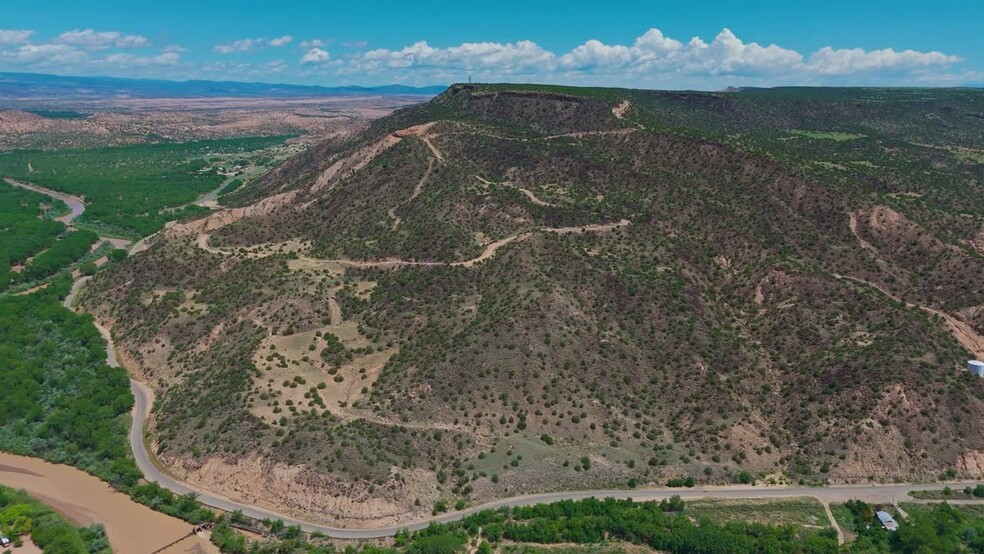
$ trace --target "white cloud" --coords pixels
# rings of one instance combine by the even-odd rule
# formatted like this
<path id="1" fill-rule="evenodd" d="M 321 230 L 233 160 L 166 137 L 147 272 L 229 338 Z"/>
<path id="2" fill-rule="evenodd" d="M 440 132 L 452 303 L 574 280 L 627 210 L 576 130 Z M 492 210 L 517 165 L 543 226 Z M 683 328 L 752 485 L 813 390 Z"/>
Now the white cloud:
<path id="1" fill-rule="evenodd" d="M 138 56 L 127 53 L 118 53 L 112 54 L 96 61 L 96 65 L 110 66 L 118 68 L 144 67 L 155 66 L 172 66 L 177 64 L 181 61 L 180 54 L 176 52 L 164 52 L 151 56 Z"/>
<path id="2" fill-rule="evenodd" d="M 32 30 L 0 30 L 0 45 L 13 45 L 22 44 L 30 40 L 34 33 Z"/>
<path id="3" fill-rule="evenodd" d="M 468 43 L 446 48 L 433 48 L 427 42 L 421 41 L 400 50 L 377 49 L 365 52 L 355 64 L 356 68 L 371 71 L 383 69 L 394 69 L 415 67 L 430 68 L 439 68 L 443 70 L 484 70 L 493 69 L 499 73 L 511 75 L 529 73 L 554 66 L 556 56 L 531 41 L 521 41 L 514 43 L 496 43 L 490 42 Z"/>
<path id="4" fill-rule="evenodd" d="M 885 71 L 906 71 L 915 69 L 948 66 L 961 62 L 961 58 L 935 51 L 925 53 L 909 50 L 898 52 L 891 49 L 884 49 L 872 51 L 865 51 L 861 49 L 834 49 L 828 46 L 811 54 L 808 66 L 810 70 L 822 75 L 848 75 L 862 72 Z"/>
<path id="5" fill-rule="evenodd" d="M 330 58 L 330 53 L 320 48 L 312 48 L 303 55 L 300 61 L 301 64 L 320 63 L 327 62 Z"/>
<path id="6" fill-rule="evenodd" d="M 343 47 L 344 46 L 348 48 L 362 49 L 366 48 L 369 44 L 369 42 L 365 40 L 359 40 L 355 41 L 348 41 L 343 43 Z"/>
<path id="7" fill-rule="evenodd" d="M 186 49 L 173 43 L 151 52 L 128 53 L 120 50 L 150 48 L 147 38 L 114 31 L 70 30 L 47 42 L 34 42 L 36 35 L 32 30 L 0 30 L 0 66 L 74 73 L 177 75 L 185 77 L 195 74 L 226 78 L 260 78 L 275 73 L 304 82 L 341 82 L 429 84 L 465 80 L 472 74 L 476 80 L 531 81 L 592 85 L 715 88 L 726 85 L 833 84 L 923 84 L 956 85 L 982 81 L 980 67 L 968 67 L 960 57 L 936 51 L 850 49 L 827 46 L 812 52 L 801 52 L 778 45 L 744 41 L 726 27 L 710 41 L 695 37 L 685 41 L 665 35 L 654 27 L 634 39 L 614 44 L 591 38 L 567 51 L 551 51 L 530 40 L 511 42 L 470 42 L 440 47 L 423 40 L 400 48 L 366 49 L 368 42 L 344 42 L 329 54 L 330 40 L 311 38 L 298 42 L 299 65 L 275 61 L 250 60 L 245 54 L 296 44 L 293 36 L 246 38 L 213 46 L 216 54 L 244 54 L 231 62 L 214 59 L 193 63 L 182 60 Z"/>
<path id="8" fill-rule="evenodd" d="M 258 39 L 242 39 L 234 41 L 230 43 L 218 44 L 212 50 L 217 53 L 224 54 L 250 52 L 260 47 L 266 42 L 265 39 L 260 38 Z"/>
<path id="9" fill-rule="evenodd" d="M 80 30 L 76 29 L 62 33 L 53 41 L 56 43 L 72 45 L 87 50 L 102 50 L 110 48 L 143 48 L 149 46 L 149 41 L 144 37 L 137 35 L 127 35 L 116 31 L 98 32 L 91 29 Z"/>
<path id="10" fill-rule="evenodd" d="M 636 39 L 632 46 L 608 45 L 596 40 L 590 40 L 559 58 L 561 68 L 570 70 L 604 72 L 617 69 L 623 69 L 634 75 L 653 73 L 669 73 L 723 75 L 761 74 L 793 69 L 802 65 L 802 54 L 774 45 L 762 46 L 755 42 L 746 44 L 728 29 L 722 30 L 709 45 L 697 36 L 685 44 L 677 40 L 666 37 L 657 29 L 651 29 Z"/>
<path id="11" fill-rule="evenodd" d="M 20 47 L 13 56 L 15 62 L 23 64 L 38 64 L 42 65 L 61 64 L 73 64 L 82 63 L 88 60 L 88 55 L 84 52 L 73 46 L 65 44 L 28 44 Z"/>
<path id="12" fill-rule="evenodd" d="M 269 39 L 265 38 L 246 38 L 227 43 L 222 43 L 218 44 L 213 48 L 213 52 L 223 54 L 244 53 L 251 52 L 268 47 L 280 47 L 288 44 L 293 41 L 293 37 L 289 35 Z"/>
<path id="13" fill-rule="evenodd" d="M 666 36 L 658 29 L 652 28 L 629 44 L 610 44 L 591 39 L 565 53 L 555 53 L 542 48 L 532 41 L 467 43 L 441 48 L 423 41 L 398 49 L 377 49 L 348 57 L 339 72 L 345 74 L 389 72 L 399 76 L 462 79 L 465 72 L 475 72 L 485 79 L 528 77 L 541 80 L 604 84 L 630 84 L 651 82 L 710 81 L 724 76 L 743 82 L 775 83 L 782 82 L 815 83 L 849 75 L 856 81 L 879 80 L 891 75 L 924 78 L 927 72 L 939 73 L 962 59 L 938 52 L 895 51 L 890 49 L 869 51 L 859 49 L 841 50 L 825 47 L 807 56 L 797 51 L 774 44 L 763 45 L 756 42 L 745 42 L 726 27 L 709 43 L 697 36 L 685 42 Z"/>

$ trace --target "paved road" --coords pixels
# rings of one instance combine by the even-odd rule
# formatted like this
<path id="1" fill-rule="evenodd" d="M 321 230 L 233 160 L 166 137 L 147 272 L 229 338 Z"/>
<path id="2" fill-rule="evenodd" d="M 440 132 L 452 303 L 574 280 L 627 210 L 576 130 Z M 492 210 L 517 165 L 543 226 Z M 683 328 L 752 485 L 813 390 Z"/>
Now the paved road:
<path id="1" fill-rule="evenodd" d="M 939 489 L 941 484 L 916 485 L 900 484 L 839 486 L 818 488 L 810 487 L 761 487 L 740 486 L 681 489 L 662 488 L 626 490 L 571 491 L 522 496 L 494 501 L 457 512 L 404 524 L 362 529 L 342 528 L 309 522 L 262 508 L 237 502 L 221 495 L 201 490 L 179 481 L 159 469 L 152 461 L 146 450 L 142 434 L 143 425 L 152 401 L 152 396 L 145 386 L 135 381 L 130 382 L 136 400 L 130 440 L 137 464 L 147 478 L 178 494 L 196 493 L 200 502 L 225 511 L 241 510 L 247 516 L 258 519 L 280 519 L 289 525 L 297 525 L 306 531 L 323 533 L 331 537 L 346 539 L 368 539 L 392 536 L 402 529 L 415 530 L 425 528 L 433 522 L 451 522 L 485 509 L 533 505 L 541 503 L 592 498 L 608 498 L 643 500 L 659 500 L 678 495 L 685 499 L 706 498 L 741 499 L 760 499 L 794 497 L 815 497 L 825 504 L 855 498 L 888 503 L 905 500 L 909 491 L 916 490 Z M 950 485 L 957 488 L 965 484 Z"/>
<path id="2" fill-rule="evenodd" d="M 415 530 L 424 528 L 433 522 L 445 522 L 454 521 L 481 510 L 505 507 L 526 506 L 541 503 L 592 498 L 608 498 L 646 500 L 659 500 L 678 495 L 684 498 L 760 499 L 794 497 L 813 497 L 825 504 L 858 498 L 874 502 L 891 503 L 907 500 L 909 491 L 939 489 L 941 484 L 912 485 L 908 484 L 884 484 L 819 487 L 799 487 L 731 486 L 685 489 L 675 488 L 661 488 L 626 490 L 571 491 L 522 496 L 499 500 L 476 506 L 462 511 L 398 525 L 361 529 L 343 528 L 309 522 L 270 510 L 236 501 L 215 493 L 196 488 L 173 477 L 156 465 L 147 450 L 143 435 L 144 425 L 153 401 L 153 393 L 142 383 L 131 379 L 131 386 L 135 399 L 133 418 L 129 439 L 136 463 L 146 478 L 177 494 L 195 493 L 203 504 L 226 511 L 240 510 L 247 516 L 258 519 L 280 519 L 289 525 L 296 525 L 309 532 L 320 532 L 334 538 L 351 539 L 368 539 L 392 536 L 402 529 Z M 99 326 L 109 343 L 107 363 L 117 365 L 114 346 L 107 330 Z M 951 487 L 958 488 L 972 483 L 950 483 Z"/>
<path id="3" fill-rule="evenodd" d="M 143 384 L 131 378 L 131 388 L 135 401 L 129 439 L 136 463 L 146 478 L 177 494 L 195 493 L 201 503 L 229 512 L 239 510 L 247 516 L 258 519 L 279 519 L 290 525 L 296 525 L 309 532 L 320 532 L 334 538 L 349 539 L 368 539 L 392 536 L 402 529 L 415 530 L 424 528 L 434 522 L 440 523 L 454 521 L 482 510 L 588 498 L 608 498 L 646 500 L 661 500 L 677 494 L 686 499 L 703 498 L 752 499 L 814 496 L 824 504 L 858 498 L 874 502 L 891 503 L 907 499 L 909 491 L 941 488 L 941 484 L 915 485 L 900 484 L 835 486 L 822 488 L 806 487 L 764 487 L 734 486 L 685 489 L 654 488 L 650 489 L 573 491 L 529 495 L 498 500 L 456 512 L 398 525 L 361 529 L 343 528 L 309 522 L 259 507 L 238 502 L 216 493 L 199 489 L 177 479 L 154 463 L 154 458 L 147 450 L 143 435 L 146 421 L 153 402 L 153 392 Z M 107 343 L 107 365 L 119 367 L 115 344 L 108 329 L 97 322 L 96 326 Z M 64 303 L 65 307 L 72 309 L 77 295 L 89 278 L 84 277 L 77 279 Z M 956 488 L 972 483 L 950 484 Z"/>

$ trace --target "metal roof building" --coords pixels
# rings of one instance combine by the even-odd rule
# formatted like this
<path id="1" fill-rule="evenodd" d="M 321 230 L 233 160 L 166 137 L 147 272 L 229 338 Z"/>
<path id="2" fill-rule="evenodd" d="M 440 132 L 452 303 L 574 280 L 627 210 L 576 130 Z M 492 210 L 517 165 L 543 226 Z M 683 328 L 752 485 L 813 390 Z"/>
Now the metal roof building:
<path id="1" fill-rule="evenodd" d="M 886 529 L 890 531 L 896 531 L 899 527 L 897 522 L 891 515 L 884 511 L 877 511 L 876 514 L 879 520 Z"/>

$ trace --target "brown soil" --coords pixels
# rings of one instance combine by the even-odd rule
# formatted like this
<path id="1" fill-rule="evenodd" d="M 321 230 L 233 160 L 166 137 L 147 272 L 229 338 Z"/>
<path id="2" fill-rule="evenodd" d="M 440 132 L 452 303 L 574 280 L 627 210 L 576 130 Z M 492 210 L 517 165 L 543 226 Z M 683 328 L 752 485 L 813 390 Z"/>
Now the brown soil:
<path id="1" fill-rule="evenodd" d="M 624 100 L 617 106 L 612 108 L 612 112 L 615 117 L 619 119 L 624 119 L 625 114 L 631 106 L 630 102 L 628 100 Z"/>

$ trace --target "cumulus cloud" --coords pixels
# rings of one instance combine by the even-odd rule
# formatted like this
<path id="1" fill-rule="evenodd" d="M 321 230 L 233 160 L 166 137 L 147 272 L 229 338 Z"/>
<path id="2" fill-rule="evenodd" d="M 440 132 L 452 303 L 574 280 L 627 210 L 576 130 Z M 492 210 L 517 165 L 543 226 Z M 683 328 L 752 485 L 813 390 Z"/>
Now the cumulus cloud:
<path id="1" fill-rule="evenodd" d="M 301 64 L 322 63 L 327 61 L 331 58 L 329 52 L 320 48 L 312 48 L 303 55 L 300 61 Z"/>
<path id="2" fill-rule="evenodd" d="M 35 32 L 31 30 L 4 30 L 0 29 L 0 45 L 15 45 L 24 43 L 29 41 Z"/>
<path id="3" fill-rule="evenodd" d="M 13 55 L 13 61 L 24 64 L 37 64 L 41 65 L 62 64 L 75 64 L 82 63 L 88 60 L 88 54 L 70 45 L 64 44 L 28 44 L 20 47 Z"/>
<path id="4" fill-rule="evenodd" d="M 937 51 L 821 47 L 814 52 L 801 52 L 776 44 L 765 44 L 743 39 L 726 27 L 708 41 L 696 36 L 684 41 L 667 35 L 655 27 L 633 39 L 610 44 L 593 38 L 565 51 L 551 51 L 528 39 L 511 42 L 468 42 L 440 47 L 423 40 L 403 47 L 367 49 L 368 42 L 342 42 L 337 52 L 328 53 L 329 40 L 311 38 L 298 42 L 299 63 L 251 61 L 243 56 L 193 63 L 182 60 L 183 47 L 175 45 L 162 46 L 154 53 L 125 51 L 129 49 L 150 49 L 148 39 L 115 31 L 70 30 L 46 42 L 39 42 L 31 30 L 0 30 L 0 63 L 11 66 L 69 72 L 117 68 L 134 68 L 117 74 L 153 73 L 156 68 L 171 68 L 173 74 L 187 75 L 196 71 L 229 78 L 292 72 L 293 77 L 316 79 L 329 75 L 367 82 L 399 82 L 425 84 L 463 80 L 472 75 L 481 80 L 530 81 L 604 85 L 715 88 L 730 84 L 770 86 L 780 84 L 961 84 L 982 81 L 980 68 L 966 67 L 960 57 Z M 216 54 L 252 53 L 296 44 L 291 34 L 277 37 L 245 38 L 213 46 Z"/>
<path id="5" fill-rule="evenodd" d="M 884 49 L 872 51 L 865 51 L 861 49 L 836 49 L 825 47 L 811 54 L 808 66 L 812 71 L 822 75 L 847 75 L 864 72 L 881 71 L 904 71 L 923 68 L 943 67 L 959 63 L 961 58 L 935 51 L 925 53 L 909 50 L 899 52 L 891 49 Z"/>
<path id="6" fill-rule="evenodd" d="M 217 44 L 213 49 L 214 52 L 222 54 L 227 54 L 249 52 L 257 49 L 264 45 L 266 41 L 265 39 L 251 39 L 247 38 L 238 40 L 228 43 Z"/>
<path id="7" fill-rule="evenodd" d="M 179 52 L 163 52 L 159 54 L 150 56 L 139 56 L 127 53 L 116 53 L 105 57 L 97 61 L 97 65 L 108 66 L 119 68 L 144 67 L 155 66 L 172 66 L 177 64 L 181 61 Z"/>
<path id="8" fill-rule="evenodd" d="M 268 47 L 281 47 L 286 45 L 293 41 L 292 35 L 285 35 L 283 36 L 270 39 L 266 38 L 246 38 L 227 43 L 222 43 L 218 44 L 213 48 L 213 52 L 223 54 L 244 53 L 251 52 Z"/>
<path id="9" fill-rule="evenodd" d="M 98 32 L 91 29 L 80 30 L 76 29 L 62 33 L 54 41 L 55 43 L 72 45 L 87 50 L 104 50 L 110 48 L 143 48 L 149 46 L 149 41 L 144 37 L 137 35 L 128 35 L 115 31 Z"/>
<path id="10" fill-rule="evenodd" d="M 630 46 L 618 45 L 608 45 L 596 40 L 590 40 L 559 58 L 560 67 L 566 70 L 603 72 L 616 69 L 626 70 L 633 75 L 652 73 L 669 73 L 719 75 L 754 75 L 788 71 L 802 65 L 803 59 L 801 54 L 775 45 L 763 46 L 755 42 L 745 43 L 728 29 L 722 30 L 710 44 L 695 36 L 687 44 L 665 36 L 657 29 L 650 29 Z"/>
<path id="11" fill-rule="evenodd" d="M 398 75 L 410 71 L 438 76 L 459 76 L 464 72 L 477 72 L 489 78 L 528 76 L 543 79 L 560 78 L 573 81 L 607 83 L 614 81 L 623 84 L 660 80 L 731 77 L 769 82 L 816 82 L 835 77 L 855 76 L 873 78 L 889 75 L 923 75 L 930 70 L 942 70 L 961 61 L 960 57 L 934 52 L 821 48 L 808 56 L 779 45 L 744 41 L 726 27 L 709 42 L 697 36 L 685 42 L 665 35 L 654 27 L 628 44 L 608 44 L 593 38 L 565 53 L 553 53 L 528 40 L 511 43 L 483 42 L 436 48 L 424 40 L 400 49 L 375 49 L 351 57 L 340 71 L 346 73 L 390 71 Z"/>
<path id="12" fill-rule="evenodd" d="M 359 58 L 353 62 L 356 68 L 370 71 L 416 67 L 425 68 L 438 68 L 444 70 L 487 70 L 492 69 L 501 74 L 510 75 L 529 73 L 552 67 L 556 58 L 555 54 L 542 48 L 532 41 L 521 41 L 514 43 L 496 43 L 492 42 L 468 43 L 446 48 L 433 48 L 424 40 L 399 50 L 377 49 L 366 52 Z"/>

